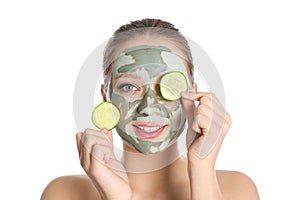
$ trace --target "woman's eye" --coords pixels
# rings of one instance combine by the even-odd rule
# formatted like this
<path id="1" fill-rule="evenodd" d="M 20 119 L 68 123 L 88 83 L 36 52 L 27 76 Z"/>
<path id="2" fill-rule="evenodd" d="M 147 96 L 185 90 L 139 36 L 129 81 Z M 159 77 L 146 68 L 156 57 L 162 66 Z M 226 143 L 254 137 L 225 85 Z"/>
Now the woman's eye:
<path id="1" fill-rule="evenodd" d="M 129 92 L 127 93 L 136 91 L 139 89 L 137 87 L 131 84 L 124 84 L 118 87 L 119 89 L 120 90 L 124 92 Z"/>

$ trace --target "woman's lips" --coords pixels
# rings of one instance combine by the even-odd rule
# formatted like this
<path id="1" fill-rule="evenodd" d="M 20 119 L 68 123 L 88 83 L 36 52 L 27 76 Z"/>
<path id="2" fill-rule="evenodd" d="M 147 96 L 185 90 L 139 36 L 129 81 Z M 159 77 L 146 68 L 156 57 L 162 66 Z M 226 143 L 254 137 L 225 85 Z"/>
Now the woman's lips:
<path id="1" fill-rule="evenodd" d="M 165 125 L 143 123 L 139 123 L 137 124 L 133 124 L 134 129 L 138 136 L 142 139 L 152 139 L 157 138 L 162 135 L 167 127 L 167 125 L 163 124 Z"/>

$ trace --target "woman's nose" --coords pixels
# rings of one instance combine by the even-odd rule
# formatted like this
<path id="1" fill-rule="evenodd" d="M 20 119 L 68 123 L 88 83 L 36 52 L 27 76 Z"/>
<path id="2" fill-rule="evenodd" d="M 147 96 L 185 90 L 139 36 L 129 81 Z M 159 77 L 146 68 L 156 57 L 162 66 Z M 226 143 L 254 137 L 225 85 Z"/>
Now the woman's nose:
<path id="1" fill-rule="evenodd" d="M 161 97 L 156 94 L 150 87 L 143 97 L 137 109 L 138 113 L 144 115 L 150 116 L 151 115 L 158 115 L 163 117 L 167 117 L 167 113 L 168 113 L 165 107 L 160 103 L 160 99 Z"/>

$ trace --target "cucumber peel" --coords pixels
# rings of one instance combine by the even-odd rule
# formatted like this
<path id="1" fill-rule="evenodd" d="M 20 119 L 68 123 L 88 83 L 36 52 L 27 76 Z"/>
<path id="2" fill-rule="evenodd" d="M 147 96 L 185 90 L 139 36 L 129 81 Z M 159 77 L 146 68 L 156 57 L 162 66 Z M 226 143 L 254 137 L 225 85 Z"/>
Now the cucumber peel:
<path id="1" fill-rule="evenodd" d="M 189 90 L 188 89 L 188 84 L 187 80 L 185 76 L 182 72 L 176 71 L 172 72 L 170 72 L 166 74 L 161 78 L 160 83 L 160 90 L 161 94 L 164 99 L 172 101 L 177 100 L 181 98 L 181 92 Z"/>
<path id="2" fill-rule="evenodd" d="M 121 116 L 120 110 L 112 103 L 110 102 L 103 102 L 96 106 L 92 113 L 92 121 L 95 126 L 100 129 L 106 129 L 111 130 L 116 127 L 117 124 L 119 123 Z"/>

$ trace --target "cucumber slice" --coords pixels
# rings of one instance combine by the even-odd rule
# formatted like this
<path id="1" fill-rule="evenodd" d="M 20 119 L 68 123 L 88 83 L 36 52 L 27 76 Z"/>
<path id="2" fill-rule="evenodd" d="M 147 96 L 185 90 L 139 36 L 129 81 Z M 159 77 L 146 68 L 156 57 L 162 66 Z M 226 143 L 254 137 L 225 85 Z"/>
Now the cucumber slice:
<path id="1" fill-rule="evenodd" d="M 174 72 L 170 72 L 166 74 L 161 78 L 160 83 L 160 90 L 161 94 L 164 99 L 172 101 L 180 99 L 181 95 L 181 92 L 189 90 L 188 89 L 188 84 L 187 80 L 185 76 L 182 72 L 176 71 Z"/>
<path id="2" fill-rule="evenodd" d="M 95 126 L 100 129 L 104 129 L 105 128 L 109 130 L 112 130 L 117 125 L 120 120 L 121 116 L 121 114 L 119 110 L 113 103 L 109 102 L 103 102 L 96 106 L 92 113 L 92 121 Z"/>

